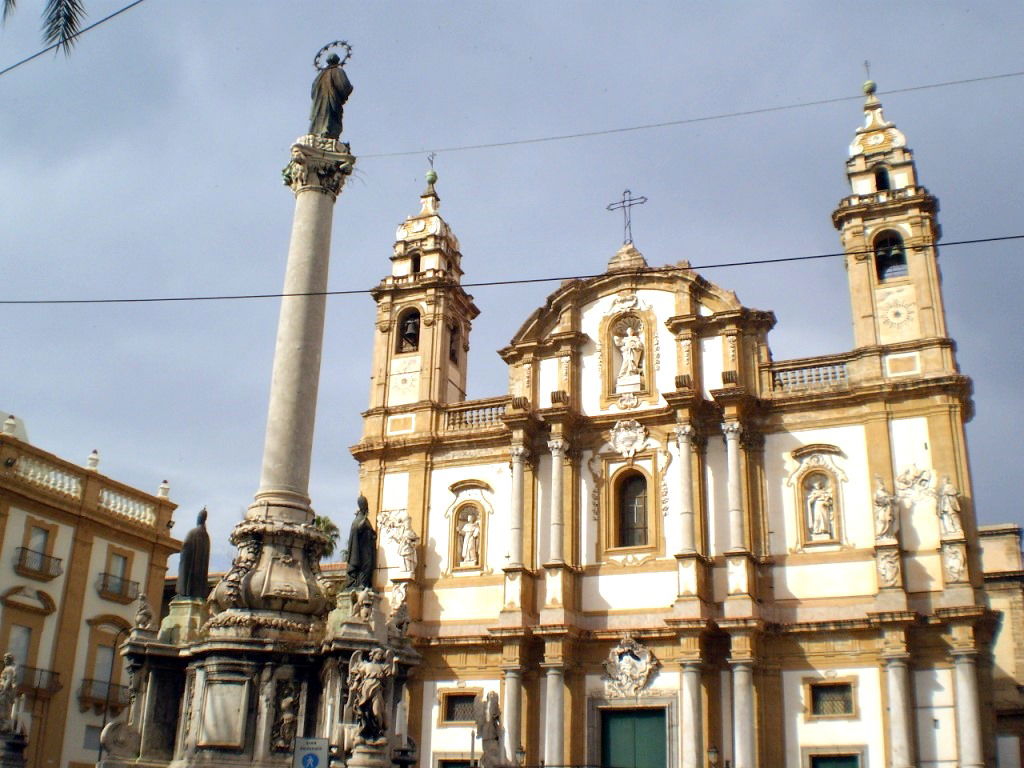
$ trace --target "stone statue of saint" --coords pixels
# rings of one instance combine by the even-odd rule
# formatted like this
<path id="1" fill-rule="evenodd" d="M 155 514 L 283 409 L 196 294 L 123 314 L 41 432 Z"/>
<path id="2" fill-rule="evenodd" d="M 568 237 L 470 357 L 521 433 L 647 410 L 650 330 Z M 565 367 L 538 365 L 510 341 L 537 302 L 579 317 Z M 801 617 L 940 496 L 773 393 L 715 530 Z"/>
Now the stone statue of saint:
<path id="1" fill-rule="evenodd" d="M 825 486 L 825 480 L 817 479 L 813 481 L 812 486 L 807 496 L 807 502 L 811 535 L 833 537 L 833 515 L 834 501 L 831 489 Z"/>
<path id="2" fill-rule="evenodd" d="M 461 546 L 461 564 L 477 564 L 479 560 L 479 548 L 480 524 L 475 513 L 469 513 L 465 522 L 462 526 L 460 531 L 462 539 Z"/>
<path id="3" fill-rule="evenodd" d="M 887 492 L 881 477 L 876 475 L 876 488 L 873 499 L 875 518 L 875 529 L 876 539 L 889 539 L 895 536 L 897 526 L 894 505 L 895 498 Z"/>
<path id="4" fill-rule="evenodd" d="M 343 106 L 354 89 L 340 63 L 340 58 L 334 53 L 327 57 L 327 66 L 319 72 L 312 86 L 312 103 L 309 134 L 338 140 L 342 131 Z"/>
<path id="5" fill-rule="evenodd" d="M 495 691 L 491 691 L 482 697 L 478 697 L 474 703 L 474 711 L 477 733 L 482 743 L 481 758 L 479 764 L 480 768 L 498 768 L 501 764 L 500 739 L 501 734 L 500 711 L 498 700 L 498 695 Z"/>
<path id="6" fill-rule="evenodd" d="M 387 724 L 387 688 L 389 681 L 396 675 L 397 667 L 392 652 L 378 647 L 370 650 L 366 659 L 362 658 L 364 653 L 361 649 L 352 654 L 349 667 L 349 699 L 354 717 L 359 727 L 359 737 L 364 743 L 378 744 L 386 740 Z"/>
<path id="7" fill-rule="evenodd" d="M 205 506 L 197 515 L 197 525 L 186 536 L 180 556 L 176 593 L 178 597 L 197 599 L 205 599 L 209 592 L 208 577 L 210 550 L 210 538 L 205 526 L 208 514 Z"/>
<path id="8" fill-rule="evenodd" d="M 3 657 L 3 666 L 0 670 L 0 733 L 12 733 L 16 730 L 15 705 L 18 697 L 17 686 L 17 669 L 13 654 L 5 653 Z"/>
<path id="9" fill-rule="evenodd" d="M 357 511 L 349 532 L 347 569 L 348 581 L 347 590 L 359 590 L 372 587 L 373 576 L 376 564 L 377 548 L 377 535 L 368 519 L 368 502 L 361 494 L 357 501 Z"/>
<path id="10" fill-rule="evenodd" d="M 135 617 L 135 628 L 143 630 L 152 630 L 153 616 L 152 610 L 146 595 L 140 593 L 138 599 L 138 608 Z"/>
<path id="11" fill-rule="evenodd" d="M 410 573 L 415 573 L 417 562 L 417 551 L 416 547 L 420 539 L 417 534 L 413 531 L 410 520 L 406 519 L 405 526 L 400 533 L 399 546 L 399 554 L 403 560 L 404 570 Z"/>
<path id="12" fill-rule="evenodd" d="M 938 492 L 938 512 L 942 534 L 947 535 L 954 535 L 962 532 L 962 526 L 960 517 L 959 492 L 952 484 L 947 474 L 943 479 Z"/>
<path id="13" fill-rule="evenodd" d="M 613 336 L 613 341 L 620 351 L 622 360 L 618 373 L 618 377 L 639 375 L 644 345 L 642 338 L 636 334 L 632 326 L 627 326 L 624 336 Z"/>

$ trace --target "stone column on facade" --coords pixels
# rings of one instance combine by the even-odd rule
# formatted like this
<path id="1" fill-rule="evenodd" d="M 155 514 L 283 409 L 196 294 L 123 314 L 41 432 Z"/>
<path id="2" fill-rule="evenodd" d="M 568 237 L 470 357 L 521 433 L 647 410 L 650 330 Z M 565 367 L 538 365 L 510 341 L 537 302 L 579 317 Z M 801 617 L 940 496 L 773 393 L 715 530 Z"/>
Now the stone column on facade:
<path id="1" fill-rule="evenodd" d="M 912 751 L 911 719 L 912 715 L 909 692 L 909 675 L 906 655 L 889 656 L 885 660 L 885 668 L 888 700 L 890 763 L 891 768 L 910 768 L 914 765 Z"/>
<path id="2" fill-rule="evenodd" d="M 284 174 L 295 194 L 295 208 L 279 318 L 259 490 L 249 516 L 269 517 L 300 523 L 308 522 L 313 515 L 309 508 L 308 483 L 320 368 L 334 202 L 354 164 L 347 145 L 337 141 L 313 136 L 303 136 L 292 147 L 292 160 Z"/>
<path id="3" fill-rule="evenodd" d="M 731 662 L 733 690 L 733 729 L 734 743 L 733 747 L 734 757 L 733 768 L 756 768 L 754 707 L 753 666 L 751 661 Z"/>
<path id="4" fill-rule="evenodd" d="M 952 652 L 955 669 L 956 716 L 959 741 L 959 768 L 983 768 L 982 729 L 976 663 L 976 652 L 972 649 Z"/>
<path id="5" fill-rule="evenodd" d="M 747 550 L 742 495 L 742 487 L 740 452 L 740 437 L 743 429 L 738 422 L 731 421 L 725 423 L 722 427 L 726 440 L 728 481 L 727 485 L 727 499 L 729 519 L 729 550 L 734 551 L 743 551 Z"/>
<path id="6" fill-rule="evenodd" d="M 521 746 L 521 715 L 522 673 L 520 669 L 504 669 L 504 679 L 505 683 L 503 709 L 504 729 L 504 756 L 507 764 L 513 766 L 518 764 L 517 752 Z"/>
<path id="7" fill-rule="evenodd" d="M 511 449 L 511 503 L 509 555 L 509 566 L 522 568 L 523 564 L 523 529 L 524 507 L 524 463 L 529 451 L 521 444 L 512 444 Z"/>
<path id="8" fill-rule="evenodd" d="M 703 724 L 701 698 L 701 666 L 699 662 L 685 662 L 682 671 L 682 709 L 680 722 L 682 730 L 681 768 L 703 768 L 702 744 Z"/>
<path id="9" fill-rule="evenodd" d="M 554 437 L 547 443 L 551 453 L 550 532 L 548 562 L 560 564 L 564 562 L 563 544 L 564 540 L 563 478 L 563 462 L 568 445 L 567 441 L 560 437 Z"/>
<path id="10" fill-rule="evenodd" d="M 543 726 L 545 733 L 544 764 L 550 766 L 560 766 L 564 764 L 563 756 L 564 752 L 564 668 L 560 665 L 546 665 L 546 708 Z"/>
<path id="11" fill-rule="evenodd" d="M 691 450 L 694 431 L 692 426 L 687 424 L 675 426 L 674 431 L 679 451 L 679 475 L 678 479 L 680 494 L 680 553 L 691 553 L 697 550 L 695 544 L 696 539 L 695 518 L 693 500 Z"/>

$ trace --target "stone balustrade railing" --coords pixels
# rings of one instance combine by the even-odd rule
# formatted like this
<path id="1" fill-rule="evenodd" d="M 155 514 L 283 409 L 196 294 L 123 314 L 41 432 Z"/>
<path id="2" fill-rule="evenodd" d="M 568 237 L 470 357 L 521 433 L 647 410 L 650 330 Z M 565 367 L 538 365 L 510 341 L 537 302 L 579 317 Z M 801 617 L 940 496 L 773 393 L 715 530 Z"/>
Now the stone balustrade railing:
<path id="1" fill-rule="evenodd" d="M 81 499 L 84 471 L 80 474 L 72 472 L 57 464 L 38 457 L 27 455 L 21 455 L 14 464 L 14 470 L 17 475 L 27 482 L 40 488 L 73 499 Z"/>
<path id="2" fill-rule="evenodd" d="M 769 370 L 771 391 L 778 393 L 789 393 L 846 389 L 851 384 L 846 360 L 824 360 L 819 363 L 809 364 L 799 361 L 795 361 L 772 364 Z"/>
<path id="3" fill-rule="evenodd" d="M 501 397 L 470 401 L 448 406 L 445 415 L 444 427 L 445 431 L 456 431 L 485 429 L 503 426 L 502 418 L 510 399 L 506 396 Z"/>
<path id="4" fill-rule="evenodd" d="M 156 505 L 143 500 L 109 488 L 103 488 L 100 492 L 98 506 L 111 512 L 134 520 L 148 526 L 156 524 Z"/>
<path id="5" fill-rule="evenodd" d="M 850 195 L 840 201 L 839 208 L 848 208 L 861 205 L 878 204 L 890 201 L 905 199 L 928 193 L 924 187 L 914 186 L 909 186 L 903 188 L 877 191 L 871 193 Z"/>

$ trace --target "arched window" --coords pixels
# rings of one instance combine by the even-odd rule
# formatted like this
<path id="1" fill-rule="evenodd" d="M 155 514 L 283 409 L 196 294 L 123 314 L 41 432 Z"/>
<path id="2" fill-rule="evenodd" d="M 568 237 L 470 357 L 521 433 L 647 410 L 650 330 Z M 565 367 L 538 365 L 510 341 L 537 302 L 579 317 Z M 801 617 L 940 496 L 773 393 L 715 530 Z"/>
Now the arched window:
<path id="1" fill-rule="evenodd" d="M 875 187 L 876 191 L 882 191 L 891 189 L 888 169 L 884 166 L 879 166 L 874 170 L 875 182 Z"/>
<path id="2" fill-rule="evenodd" d="M 410 275 L 417 275 L 421 270 L 421 255 L 419 251 L 414 251 L 410 253 Z"/>
<path id="3" fill-rule="evenodd" d="M 645 546 L 648 542 L 647 499 L 647 480 L 641 473 L 631 472 L 620 478 L 616 495 L 618 528 L 616 545 L 622 547 Z"/>
<path id="4" fill-rule="evenodd" d="M 457 364 L 459 361 L 459 329 L 457 324 L 453 323 L 448 326 L 449 336 L 449 357 L 450 361 Z"/>
<path id="5" fill-rule="evenodd" d="M 893 278 L 908 275 L 907 262 L 902 238 L 894 232 L 884 232 L 875 241 L 874 248 L 876 272 L 879 281 L 884 281 Z"/>
<path id="6" fill-rule="evenodd" d="M 410 309 L 400 317 L 398 324 L 398 335 L 396 351 L 400 353 L 414 352 L 418 350 L 420 330 L 420 314 L 418 310 L 414 309 Z"/>

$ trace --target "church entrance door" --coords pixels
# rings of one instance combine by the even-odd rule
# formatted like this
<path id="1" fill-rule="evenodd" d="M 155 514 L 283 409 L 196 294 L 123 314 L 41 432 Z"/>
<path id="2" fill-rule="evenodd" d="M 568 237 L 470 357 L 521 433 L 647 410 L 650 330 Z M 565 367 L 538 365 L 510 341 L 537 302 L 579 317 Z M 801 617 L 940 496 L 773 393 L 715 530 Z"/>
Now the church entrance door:
<path id="1" fill-rule="evenodd" d="M 603 710 L 601 714 L 601 768 L 666 768 L 666 749 L 667 743 L 665 710 L 661 708 L 625 709 Z"/>

